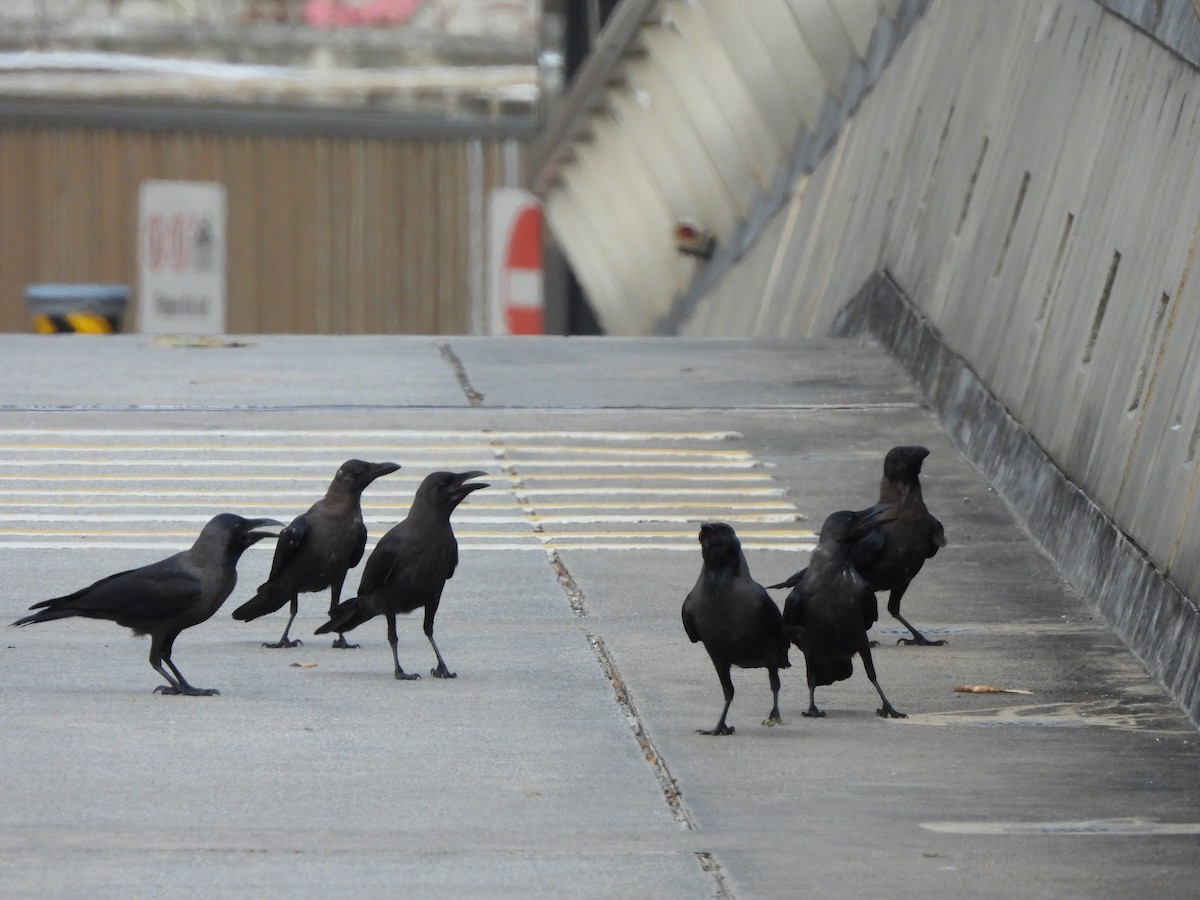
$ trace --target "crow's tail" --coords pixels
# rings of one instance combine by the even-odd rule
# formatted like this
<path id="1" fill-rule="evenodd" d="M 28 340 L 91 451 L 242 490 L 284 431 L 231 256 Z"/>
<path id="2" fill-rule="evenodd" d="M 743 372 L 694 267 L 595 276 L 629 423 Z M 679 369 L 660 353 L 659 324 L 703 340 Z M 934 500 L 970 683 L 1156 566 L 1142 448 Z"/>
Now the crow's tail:
<path id="1" fill-rule="evenodd" d="M 254 597 L 234 610 L 232 614 L 234 619 L 242 621 L 251 621 L 262 616 L 275 612 L 288 603 L 290 595 L 278 589 L 277 585 L 269 581 L 259 586 Z"/>
<path id="2" fill-rule="evenodd" d="M 358 597 L 354 597 L 341 602 L 331 611 L 329 621 L 317 628 L 314 634 L 339 633 L 349 631 L 373 617 L 373 615 L 365 610 Z"/>

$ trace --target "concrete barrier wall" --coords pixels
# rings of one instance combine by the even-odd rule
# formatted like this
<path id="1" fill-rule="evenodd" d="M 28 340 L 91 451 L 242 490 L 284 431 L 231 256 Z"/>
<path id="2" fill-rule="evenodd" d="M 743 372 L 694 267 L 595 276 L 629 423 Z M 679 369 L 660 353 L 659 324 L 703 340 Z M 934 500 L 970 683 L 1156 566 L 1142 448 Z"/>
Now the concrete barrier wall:
<path id="1" fill-rule="evenodd" d="M 805 171 L 828 150 L 837 132 L 879 73 L 925 2 L 921 0 L 658 0 L 637 5 L 644 18 L 630 23 L 615 15 L 615 25 L 631 25 L 625 46 L 602 45 L 591 61 L 603 65 L 607 53 L 620 58 L 590 96 L 586 71 L 565 104 L 574 110 L 573 137 L 548 150 L 533 181 L 545 198 L 546 218 L 607 333 L 622 335 L 646 334 L 670 314 L 672 303 L 705 269 L 696 256 L 680 251 L 679 228 L 686 225 L 714 240 L 718 258 L 741 252 L 776 209 L 798 171 Z"/>
<path id="2" fill-rule="evenodd" d="M 1193 65 L 1094 0 L 996 3 L 991 0 L 955 0 L 930 4 L 832 149 L 811 174 L 796 181 L 789 201 L 741 258 L 696 287 L 675 309 L 674 326 L 688 334 L 820 335 L 829 333 L 837 315 L 875 274 L 885 270 L 930 329 L 1065 477 L 1131 538 L 1128 545 L 1192 598 L 1200 596 L 1200 507 L 1196 492 L 1200 469 L 1200 279 L 1191 277 L 1200 234 L 1200 77 Z M 1160 621 L 1142 634 L 1144 659 L 1173 637 L 1174 622 Z M 1140 579 L 1116 580 L 1134 607 L 1152 594 Z M 1048 508 L 1040 518 L 1053 527 L 1056 511 Z"/>

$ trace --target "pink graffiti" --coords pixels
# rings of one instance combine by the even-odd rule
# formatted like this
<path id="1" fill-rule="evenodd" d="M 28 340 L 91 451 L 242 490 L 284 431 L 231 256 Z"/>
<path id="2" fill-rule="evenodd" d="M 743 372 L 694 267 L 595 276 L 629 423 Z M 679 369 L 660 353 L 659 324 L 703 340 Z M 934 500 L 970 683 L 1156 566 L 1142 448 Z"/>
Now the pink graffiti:
<path id="1" fill-rule="evenodd" d="M 308 0 L 303 13 L 305 22 L 313 27 L 326 28 L 373 26 L 402 24 L 407 21 L 422 4 L 423 0 L 372 0 L 352 4 L 342 0 Z"/>

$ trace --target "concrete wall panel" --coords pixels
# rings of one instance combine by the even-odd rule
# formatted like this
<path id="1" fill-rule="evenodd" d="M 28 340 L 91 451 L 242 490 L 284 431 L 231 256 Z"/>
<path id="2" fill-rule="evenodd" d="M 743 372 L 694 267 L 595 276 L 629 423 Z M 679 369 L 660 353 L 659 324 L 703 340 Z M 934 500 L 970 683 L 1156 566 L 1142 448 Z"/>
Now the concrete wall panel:
<path id="1" fill-rule="evenodd" d="M 1123 535 L 1114 546 L 1139 547 L 1168 590 L 1107 558 L 1108 533 L 1098 525 L 1073 523 L 1082 506 L 1049 493 L 1039 510 L 1038 491 L 1009 472 L 1005 480 L 1071 576 L 1100 594 L 1105 611 L 1186 704 L 1195 700 L 1176 646 L 1161 647 L 1194 608 L 1171 592 L 1200 597 L 1200 279 L 1193 277 L 1200 240 L 1200 180 L 1193 175 L 1200 150 L 1200 76 L 1193 66 L 1098 2 L 1010 3 L 958 0 L 931 4 L 850 122 L 747 252 L 707 279 L 708 289 L 680 301 L 679 330 L 690 334 L 823 335 L 873 272 L 886 271 L 913 305 L 921 327 L 894 329 L 886 339 L 921 372 L 927 352 L 906 342 L 935 338 L 956 355 L 1062 473 Z M 971 403 L 955 396 L 955 381 L 932 374 L 925 384 L 936 402 L 969 420 Z"/>

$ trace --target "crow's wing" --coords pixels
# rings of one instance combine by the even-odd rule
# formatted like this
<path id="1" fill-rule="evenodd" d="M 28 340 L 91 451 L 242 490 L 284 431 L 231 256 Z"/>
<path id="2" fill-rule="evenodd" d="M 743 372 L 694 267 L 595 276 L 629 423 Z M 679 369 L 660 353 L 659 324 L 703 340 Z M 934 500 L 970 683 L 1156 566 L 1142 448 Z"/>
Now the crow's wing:
<path id="1" fill-rule="evenodd" d="M 361 560 L 363 556 L 368 538 L 368 532 L 365 525 L 360 525 L 358 529 L 357 541 L 349 560 L 348 568 L 354 568 Z"/>
<path id="2" fill-rule="evenodd" d="M 852 545 L 851 552 L 851 561 L 854 567 L 860 572 L 869 569 L 882 554 L 887 544 L 887 538 L 882 528 L 875 528 Z"/>
<path id="3" fill-rule="evenodd" d="M 937 553 L 938 549 L 947 546 L 947 541 L 945 535 L 943 524 L 938 520 L 931 516 L 934 526 L 931 535 L 930 545 L 926 554 L 926 558 L 931 558 Z"/>
<path id="4" fill-rule="evenodd" d="M 693 612 L 688 601 L 692 598 L 690 592 L 683 604 L 681 612 L 683 625 L 685 632 L 692 643 L 700 642 L 700 636 L 694 618 Z"/>
<path id="5" fill-rule="evenodd" d="M 278 536 L 268 581 L 277 581 L 288 564 L 294 558 L 303 545 L 308 531 L 307 519 L 303 515 L 294 519 Z"/>
<path id="6" fill-rule="evenodd" d="M 147 566 L 110 575 L 72 594 L 38 603 L 30 609 L 44 608 L 66 614 L 111 619 L 122 624 L 169 618 L 183 611 L 200 598 L 203 585 L 198 577 L 183 570 L 173 557 Z"/>

